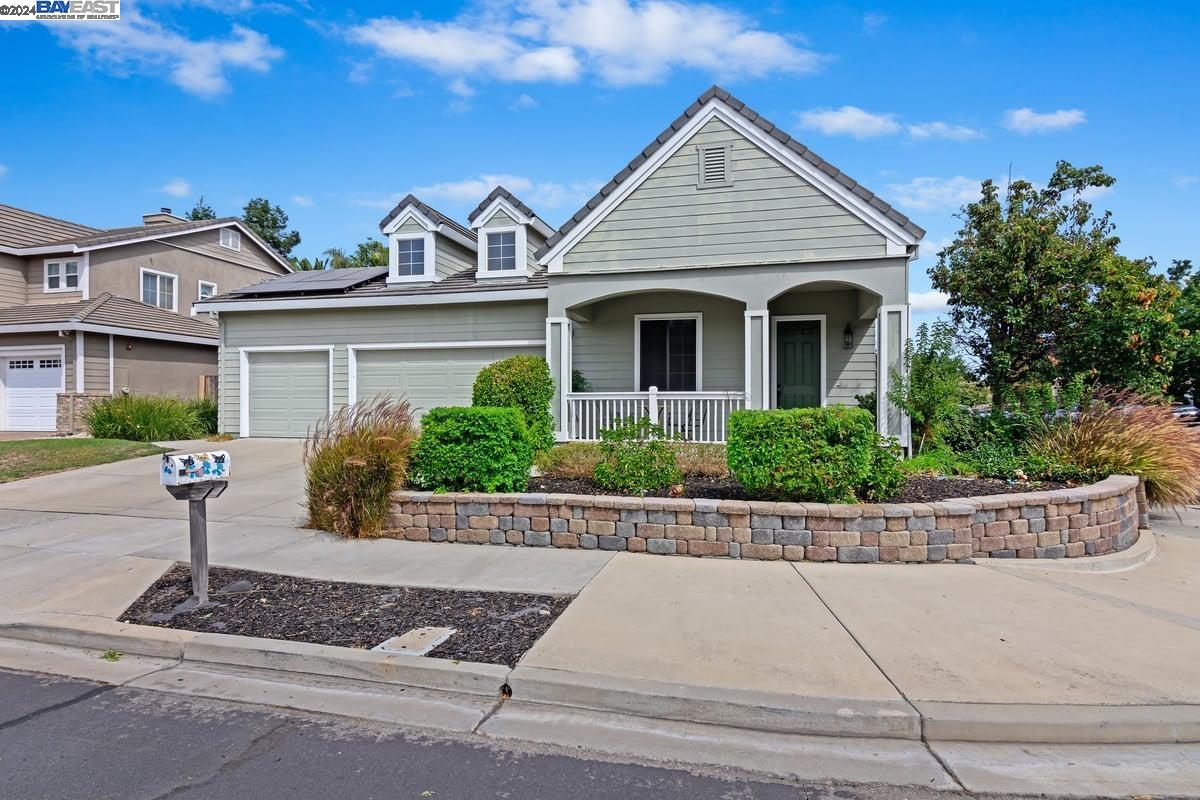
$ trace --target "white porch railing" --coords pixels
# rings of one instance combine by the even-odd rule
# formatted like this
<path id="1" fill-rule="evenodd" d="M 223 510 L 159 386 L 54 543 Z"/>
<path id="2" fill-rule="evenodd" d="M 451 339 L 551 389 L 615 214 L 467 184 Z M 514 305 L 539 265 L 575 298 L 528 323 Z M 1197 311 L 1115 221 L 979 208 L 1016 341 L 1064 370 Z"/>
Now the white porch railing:
<path id="1" fill-rule="evenodd" d="M 736 391 L 682 392 L 661 392 L 653 386 L 648 392 L 602 392 L 570 393 L 566 394 L 568 417 L 566 430 L 569 441 L 597 441 L 601 430 L 610 428 L 625 418 L 646 416 L 663 427 L 667 435 L 678 436 L 688 441 L 708 443 L 724 443 L 726 439 L 728 417 L 734 411 L 747 407 L 745 392 Z"/>

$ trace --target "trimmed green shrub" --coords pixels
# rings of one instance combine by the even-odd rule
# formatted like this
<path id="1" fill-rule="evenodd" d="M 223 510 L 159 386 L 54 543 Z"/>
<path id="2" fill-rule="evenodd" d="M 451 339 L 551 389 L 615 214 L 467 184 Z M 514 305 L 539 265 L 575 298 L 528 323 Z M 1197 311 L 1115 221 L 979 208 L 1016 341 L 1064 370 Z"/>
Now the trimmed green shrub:
<path id="1" fill-rule="evenodd" d="M 734 411 L 729 420 L 727 455 L 730 471 L 749 493 L 765 499 L 845 503 L 857 502 L 856 491 L 874 495 L 885 493 L 893 484 L 898 490 L 899 482 L 889 471 L 895 467 L 895 455 L 883 446 L 870 413 L 857 407 L 832 406 L 819 408 Z"/>
<path id="2" fill-rule="evenodd" d="M 516 355 L 492 364 L 480 371 L 473 385 L 472 404 L 478 407 L 515 407 L 522 411 L 535 451 L 546 450 L 554 444 L 552 415 L 550 405 L 555 389 L 548 365 L 544 358 L 530 355 Z"/>
<path id="3" fill-rule="evenodd" d="M 856 487 L 856 494 L 861 500 L 882 501 L 895 499 L 903 487 L 907 477 L 900 467 L 899 447 L 877 438 L 872 455 L 870 468 L 867 478 Z"/>
<path id="4" fill-rule="evenodd" d="M 92 435 L 97 438 L 150 442 L 200 438 L 205 435 L 204 427 L 194 406 L 176 397 L 165 395 L 120 394 L 98 400 L 84 413 L 84 419 Z"/>
<path id="5" fill-rule="evenodd" d="M 417 435 L 409 401 L 381 397 L 344 407 L 315 425 L 305 445 L 304 460 L 309 526 L 338 533 L 349 538 L 372 537 L 384 528 L 390 511 L 392 492 L 401 487 L 407 478 L 410 452 Z"/>
<path id="6" fill-rule="evenodd" d="M 203 436 L 211 436 L 217 434 L 218 422 L 218 405 L 215 398 L 205 397 L 199 397 L 186 402 L 196 414 Z"/>
<path id="7" fill-rule="evenodd" d="M 533 450 L 522 410 L 510 407 L 443 407 L 431 409 L 422 420 L 422 431 L 414 449 L 411 468 L 413 480 L 418 487 L 438 491 L 520 492 L 526 489 L 533 458 Z"/>
<path id="8" fill-rule="evenodd" d="M 677 463 L 677 452 L 668 441 L 662 427 L 651 422 L 647 416 L 639 419 L 629 417 L 600 432 L 600 459 L 594 470 L 594 480 L 599 487 L 608 490 L 640 495 L 681 482 L 683 475 Z"/>

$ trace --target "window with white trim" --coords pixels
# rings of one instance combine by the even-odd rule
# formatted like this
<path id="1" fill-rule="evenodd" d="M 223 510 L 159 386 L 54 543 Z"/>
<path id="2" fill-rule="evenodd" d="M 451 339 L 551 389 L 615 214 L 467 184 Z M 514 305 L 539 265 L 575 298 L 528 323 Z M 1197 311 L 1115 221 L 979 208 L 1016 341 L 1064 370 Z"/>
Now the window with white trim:
<path id="1" fill-rule="evenodd" d="M 198 300 L 205 300 L 217 295 L 217 284 L 212 282 L 204 281 L 199 281 L 197 294 Z"/>
<path id="2" fill-rule="evenodd" d="M 44 291 L 49 292 L 77 291 L 79 287 L 79 281 L 80 263 L 76 260 L 68 261 L 47 261 L 44 265 Z"/>
<path id="3" fill-rule="evenodd" d="M 698 165 L 697 182 L 698 188 L 705 188 L 722 187 L 731 185 L 731 145 L 719 145 L 715 146 L 697 146 L 697 161 Z"/>
<path id="4" fill-rule="evenodd" d="M 241 242 L 240 231 L 232 227 L 220 228 L 220 246 L 224 248 L 237 251 L 241 251 Z"/>
<path id="5" fill-rule="evenodd" d="M 424 236 L 413 238 L 399 238 L 394 240 L 393 246 L 396 252 L 397 262 L 397 275 L 408 277 L 425 275 L 425 240 Z"/>
<path id="6" fill-rule="evenodd" d="M 141 273 L 141 296 L 142 302 L 169 311 L 174 311 L 176 307 L 176 276 L 143 269 Z"/>
<path id="7" fill-rule="evenodd" d="M 39 367 L 43 369 L 51 369 L 60 368 L 62 365 L 62 360 L 59 358 L 44 358 L 39 360 Z"/>
<path id="8" fill-rule="evenodd" d="M 487 272 L 515 271 L 517 267 L 517 235 L 515 231 L 502 231 L 500 232 L 487 232 L 486 237 L 486 268 Z"/>
<path id="9" fill-rule="evenodd" d="M 652 385 L 661 391 L 696 391 L 699 371 L 699 319 L 695 316 L 683 318 L 644 318 L 638 320 L 638 391 L 648 391 Z"/>

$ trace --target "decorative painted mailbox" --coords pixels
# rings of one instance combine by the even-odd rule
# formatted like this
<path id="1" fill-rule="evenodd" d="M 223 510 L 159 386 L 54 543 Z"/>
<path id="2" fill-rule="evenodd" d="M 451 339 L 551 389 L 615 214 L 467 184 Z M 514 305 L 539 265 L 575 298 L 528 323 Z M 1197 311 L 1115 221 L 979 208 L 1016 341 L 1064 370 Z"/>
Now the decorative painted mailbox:
<path id="1" fill-rule="evenodd" d="M 189 501 L 189 526 L 191 573 L 193 594 L 176 611 L 190 610 L 208 603 L 208 583 L 207 518 L 206 499 L 219 497 L 227 487 L 231 464 L 230 455 L 225 451 L 163 456 L 160 469 L 160 482 L 175 499 Z"/>
<path id="2" fill-rule="evenodd" d="M 178 455 L 163 455 L 160 476 L 161 484 L 165 486 L 178 486 L 216 480 L 225 480 L 229 478 L 231 461 L 227 450 L 201 453 Z"/>

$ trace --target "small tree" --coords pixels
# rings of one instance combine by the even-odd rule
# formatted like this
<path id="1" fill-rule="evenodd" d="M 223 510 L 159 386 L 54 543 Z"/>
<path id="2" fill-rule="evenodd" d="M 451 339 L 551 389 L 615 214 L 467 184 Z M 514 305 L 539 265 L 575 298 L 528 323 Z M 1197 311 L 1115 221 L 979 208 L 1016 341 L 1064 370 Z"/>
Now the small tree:
<path id="1" fill-rule="evenodd" d="M 286 230 L 289 217 L 280 206 L 271 204 L 267 198 L 259 197 L 250 200 L 243 209 L 243 221 L 273 248 L 284 256 L 289 255 L 292 249 L 301 242 L 301 235 L 295 230 Z"/>
<path id="2" fill-rule="evenodd" d="M 1175 307 L 1175 318 L 1179 328 L 1178 350 L 1171 374 L 1171 393 L 1178 401 L 1186 397 L 1194 403 L 1200 400 L 1197 395 L 1200 390 L 1200 282 L 1190 260 L 1175 260 L 1168 272 L 1169 279 L 1180 293 Z"/>
<path id="3" fill-rule="evenodd" d="M 553 420 L 550 410 L 550 402 L 556 389 L 546 360 L 538 356 L 520 354 L 492 363 L 479 372 L 473 385 L 472 406 L 516 407 L 522 410 L 535 452 L 547 449 L 554 445 Z"/>
<path id="4" fill-rule="evenodd" d="M 936 322 L 932 326 L 923 324 L 918 327 L 916 334 L 904 353 L 905 373 L 903 377 L 893 375 L 893 387 L 888 393 L 889 400 L 910 416 L 917 441 L 916 448 L 917 453 L 940 440 L 947 424 L 967 398 L 968 372 L 965 363 L 955 350 L 952 330 L 945 322 Z"/>
<path id="5" fill-rule="evenodd" d="M 386 244 L 376 239 L 370 238 L 358 244 L 353 252 L 348 254 L 341 248 L 331 248 L 322 253 L 328 258 L 330 266 L 335 269 L 388 266 L 389 252 Z"/>
<path id="6" fill-rule="evenodd" d="M 215 219 L 216 215 L 214 209 L 205 202 L 202 194 L 198 199 L 195 205 L 188 213 L 187 218 L 194 221 L 208 220 Z"/>

